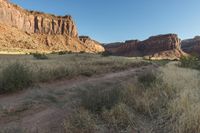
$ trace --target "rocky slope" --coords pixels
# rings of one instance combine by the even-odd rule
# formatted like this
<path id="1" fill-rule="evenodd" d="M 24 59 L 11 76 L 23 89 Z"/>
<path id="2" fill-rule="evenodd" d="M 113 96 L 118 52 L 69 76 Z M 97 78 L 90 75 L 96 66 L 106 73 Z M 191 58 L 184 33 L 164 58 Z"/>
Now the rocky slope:
<path id="1" fill-rule="evenodd" d="M 71 16 L 58 16 L 32 11 L 28 11 L 18 6 L 11 3 L 6 0 L 0 0 L 0 31 L 1 29 L 0 38 L 0 51 L 7 51 L 28 52 L 40 51 L 44 52 L 61 51 L 69 51 L 78 52 L 82 51 L 95 53 L 104 51 L 103 47 L 94 41 L 89 41 L 85 42 L 80 40 L 78 36 L 78 32 L 75 24 Z"/>
<path id="2" fill-rule="evenodd" d="M 184 52 L 191 54 L 193 54 L 199 56 L 200 56 L 200 36 L 197 36 L 192 39 L 183 40 L 181 43 L 181 46 Z"/>
<path id="3" fill-rule="evenodd" d="M 163 35 L 153 36 L 151 37 L 146 40 L 142 41 L 136 40 L 130 40 L 125 42 L 119 43 L 114 43 L 105 45 L 105 49 L 110 52 L 114 55 L 127 56 L 147 56 L 148 58 L 155 59 L 177 59 L 181 57 L 181 56 L 185 54 L 181 49 L 180 46 L 180 40 L 176 34 L 165 34 L 167 35 Z"/>

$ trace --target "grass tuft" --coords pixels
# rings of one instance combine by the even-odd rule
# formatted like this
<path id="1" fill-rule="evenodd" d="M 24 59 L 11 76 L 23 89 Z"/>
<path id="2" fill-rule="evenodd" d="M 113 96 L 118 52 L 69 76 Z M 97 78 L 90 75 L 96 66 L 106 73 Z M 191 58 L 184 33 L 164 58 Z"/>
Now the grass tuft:
<path id="1" fill-rule="evenodd" d="M 30 71 L 27 67 L 22 64 L 18 63 L 15 63 L 8 66 L 8 67 L 2 70 L 2 73 L 0 79 L 0 93 L 4 93 L 13 92 L 19 90 L 21 90 L 25 88 L 30 86 L 32 83 L 32 79 L 31 75 L 32 75 Z"/>
<path id="2" fill-rule="evenodd" d="M 83 109 L 79 109 L 75 111 L 73 111 L 75 112 L 68 117 L 70 118 L 67 118 L 64 122 L 64 126 L 65 132 L 70 133 L 90 133 L 95 132 L 96 128 L 95 120 L 93 118 L 91 114 L 87 111 Z"/>
<path id="3" fill-rule="evenodd" d="M 155 85 L 156 80 L 157 82 L 158 77 L 157 73 L 154 71 L 145 71 L 145 72 L 139 75 L 138 77 L 138 81 L 144 85 L 145 86 L 149 87 L 153 85 L 154 83 Z"/>
<path id="4" fill-rule="evenodd" d="M 108 89 L 102 88 L 94 88 L 90 87 L 92 88 L 87 88 L 87 90 L 85 90 L 80 93 L 81 105 L 86 109 L 92 112 L 96 113 L 100 113 L 104 110 L 102 109 L 110 109 L 118 103 L 120 99 L 121 93 L 121 89 L 119 87 L 107 88 Z"/>
<path id="5" fill-rule="evenodd" d="M 126 104 L 120 103 L 119 104 L 113 107 L 112 109 L 108 110 L 104 110 L 104 112 L 102 114 L 103 119 L 107 124 L 109 127 L 113 127 L 116 131 L 127 130 L 129 128 L 134 128 L 135 124 L 134 120 L 134 116 L 130 109 Z"/>

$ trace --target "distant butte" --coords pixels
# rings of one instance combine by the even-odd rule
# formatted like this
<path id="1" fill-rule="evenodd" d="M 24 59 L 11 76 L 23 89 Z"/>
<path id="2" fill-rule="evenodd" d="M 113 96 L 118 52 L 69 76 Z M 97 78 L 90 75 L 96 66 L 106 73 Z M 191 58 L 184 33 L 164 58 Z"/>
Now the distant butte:
<path id="1" fill-rule="evenodd" d="M 105 49 L 111 53 L 111 54 L 121 56 L 126 56 L 130 57 L 135 56 L 145 56 L 150 59 L 168 59 L 172 60 L 179 59 L 181 56 L 186 55 L 181 49 L 180 41 L 181 43 L 181 41 L 176 34 L 165 34 L 167 35 L 163 35 L 153 36 L 148 39 L 143 41 L 135 40 L 131 40 L 119 43 L 119 42 L 105 45 Z"/>
<path id="2" fill-rule="evenodd" d="M 184 52 L 197 56 L 200 56 L 200 36 L 197 36 L 192 39 L 183 40 L 181 43 L 181 46 Z"/>

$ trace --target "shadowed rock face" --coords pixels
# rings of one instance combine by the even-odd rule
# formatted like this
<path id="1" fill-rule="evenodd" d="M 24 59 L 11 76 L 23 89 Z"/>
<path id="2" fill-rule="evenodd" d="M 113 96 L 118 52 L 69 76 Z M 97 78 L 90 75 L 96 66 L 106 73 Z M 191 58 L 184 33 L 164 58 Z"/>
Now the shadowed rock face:
<path id="1" fill-rule="evenodd" d="M 181 46 L 184 52 L 191 54 L 193 54 L 199 56 L 200 56 L 200 36 L 197 36 L 192 39 L 183 40 L 181 43 Z"/>
<path id="2" fill-rule="evenodd" d="M 163 35 L 153 36 L 148 39 L 143 41 L 133 40 L 128 41 L 121 43 L 114 43 L 105 45 L 105 49 L 115 55 L 128 56 L 148 56 L 155 59 L 157 58 L 160 59 L 160 58 L 165 59 L 175 59 L 179 58 L 184 54 L 180 48 L 180 40 L 176 34 L 165 34 L 167 35 Z"/>
<path id="3" fill-rule="evenodd" d="M 12 52 L 15 48 L 18 51 L 26 52 L 27 50 L 32 52 L 37 51 L 49 52 L 56 51 L 69 51 L 78 52 L 82 51 L 94 53 L 101 52 L 105 50 L 100 44 L 93 41 L 87 41 L 87 44 L 83 41 L 79 40 L 78 33 L 76 26 L 71 16 L 58 16 L 32 11 L 28 11 L 18 6 L 11 3 L 7 0 L 0 0 L 0 30 L 5 33 L 0 35 L 0 49 L 2 52 L 2 49 L 9 51 L 9 49 L 12 49 Z M 9 36 L 9 34 L 13 34 L 13 37 Z M 14 37 L 18 37 L 18 39 L 14 38 Z"/>

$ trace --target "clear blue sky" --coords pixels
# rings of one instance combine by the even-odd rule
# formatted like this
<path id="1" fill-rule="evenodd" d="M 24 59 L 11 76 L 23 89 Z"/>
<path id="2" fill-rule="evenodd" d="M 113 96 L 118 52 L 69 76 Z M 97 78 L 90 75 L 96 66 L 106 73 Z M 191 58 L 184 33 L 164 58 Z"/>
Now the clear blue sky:
<path id="1" fill-rule="evenodd" d="M 147 38 L 152 35 L 162 34 L 169 33 L 174 33 L 179 34 L 179 37 L 183 39 L 192 37 L 196 35 L 200 35 L 200 0 L 10 0 L 13 2 L 27 9 L 33 10 L 37 10 L 48 13 L 52 13 L 57 15 L 61 15 L 70 14 L 74 19 L 77 25 L 79 31 L 79 35 L 88 35 L 94 39 L 101 42 L 108 42 L 123 41 L 129 39 L 138 39 L 142 40 Z"/>

